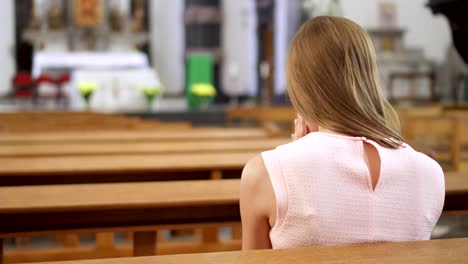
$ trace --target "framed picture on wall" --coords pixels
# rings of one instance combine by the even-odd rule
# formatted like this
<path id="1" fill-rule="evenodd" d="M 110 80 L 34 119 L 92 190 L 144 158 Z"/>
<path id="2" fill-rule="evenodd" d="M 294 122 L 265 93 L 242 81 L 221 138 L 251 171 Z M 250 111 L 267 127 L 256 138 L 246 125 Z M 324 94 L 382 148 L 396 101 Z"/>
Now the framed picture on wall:
<path id="1" fill-rule="evenodd" d="M 91 27 L 96 26 L 101 23 L 102 15 L 102 10 L 103 0 L 74 0 L 74 21 L 76 25 L 81 26 Z"/>

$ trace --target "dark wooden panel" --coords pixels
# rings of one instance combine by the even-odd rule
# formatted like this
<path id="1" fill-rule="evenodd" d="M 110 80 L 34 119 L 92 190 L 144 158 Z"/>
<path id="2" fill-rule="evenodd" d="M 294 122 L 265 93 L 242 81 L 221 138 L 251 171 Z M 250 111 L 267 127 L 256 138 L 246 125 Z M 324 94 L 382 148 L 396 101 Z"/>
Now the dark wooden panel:
<path id="1" fill-rule="evenodd" d="M 240 214 L 237 202 L 232 204 L 204 206 L 177 206 L 165 208 L 153 208 L 125 209 L 78 211 L 69 211 L 46 213 L 0 213 L 0 236 L 5 236 L 5 234 L 11 234 L 20 235 L 20 233 L 43 232 L 48 232 L 70 230 L 82 230 L 86 229 L 95 230 L 111 228 L 165 225 L 200 224 L 231 222 L 240 221 Z"/>

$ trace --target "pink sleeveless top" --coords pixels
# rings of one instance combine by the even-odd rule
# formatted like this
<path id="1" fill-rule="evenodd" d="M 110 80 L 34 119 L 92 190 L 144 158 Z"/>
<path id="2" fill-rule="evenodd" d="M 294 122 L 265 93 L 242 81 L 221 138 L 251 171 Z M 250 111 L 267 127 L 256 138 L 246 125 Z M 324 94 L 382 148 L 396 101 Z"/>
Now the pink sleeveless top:
<path id="1" fill-rule="evenodd" d="M 277 208 L 276 224 L 269 233 L 273 248 L 304 247 L 318 245 L 332 245 L 392 241 L 428 240 L 443 208 L 445 193 L 444 174 L 438 163 L 407 145 L 396 150 L 382 147 L 373 141 L 358 137 L 352 137 L 316 132 L 289 144 L 281 146 L 271 151 L 263 152 L 262 156 L 270 178 L 276 198 Z M 373 191 L 368 168 L 364 160 L 363 140 L 377 148 L 381 161 L 380 179 Z"/>

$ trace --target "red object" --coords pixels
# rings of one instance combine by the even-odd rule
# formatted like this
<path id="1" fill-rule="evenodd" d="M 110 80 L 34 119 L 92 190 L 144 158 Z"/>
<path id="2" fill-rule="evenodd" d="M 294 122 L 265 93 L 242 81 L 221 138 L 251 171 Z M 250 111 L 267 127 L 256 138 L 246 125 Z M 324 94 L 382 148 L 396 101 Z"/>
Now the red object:
<path id="1" fill-rule="evenodd" d="M 34 81 L 31 75 L 32 74 L 30 74 L 26 72 L 19 72 L 13 77 L 12 82 L 14 86 L 29 86 L 34 84 Z"/>
<path id="2" fill-rule="evenodd" d="M 70 75 L 68 74 L 63 74 L 56 78 L 53 77 L 49 75 L 42 75 L 37 79 L 35 80 L 36 84 L 49 83 L 57 85 L 62 85 L 69 82 L 70 80 Z"/>
<path id="3" fill-rule="evenodd" d="M 52 84 L 56 89 L 56 91 L 52 94 L 43 94 L 39 93 L 38 96 L 40 98 L 47 98 L 54 97 L 58 100 L 65 98 L 65 96 L 63 93 L 62 89 L 64 84 L 68 83 L 70 80 L 70 75 L 67 73 L 59 76 L 55 78 L 49 75 L 42 75 L 36 80 L 36 84 L 38 85 L 48 83 L 48 84 Z"/>
<path id="4" fill-rule="evenodd" d="M 46 75 L 42 75 L 37 79 L 36 78 L 35 83 L 38 84 L 49 83 L 53 83 L 54 85 L 55 81 L 51 76 Z"/>
<path id="5" fill-rule="evenodd" d="M 35 83 L 30 73 L 24 72 L 19 72 L 14 76 L 12 80 L 13 88 L 13 93 L 15 97 L 26 97 L 33 98 L 35 95 Z"/>
<path id="6" fill-rule="evenodd" d="M 60 76 L 55 80 L 58 85 L 63 85 L 69 82 L 70 82 L 70 75 L 68 74 L 64 74 Z"/>

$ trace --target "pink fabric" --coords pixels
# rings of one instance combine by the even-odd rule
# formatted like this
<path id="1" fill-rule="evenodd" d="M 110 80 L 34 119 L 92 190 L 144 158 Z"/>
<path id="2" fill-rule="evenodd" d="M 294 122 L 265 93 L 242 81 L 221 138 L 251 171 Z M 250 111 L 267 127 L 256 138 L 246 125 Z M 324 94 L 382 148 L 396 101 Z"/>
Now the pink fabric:
<path id="1" fill-rule="evenodd" d="M 373 141 L 358 137 L 352 137 L 316 132 L 308 135 L 301 139 L 262 154 L 263 159 L 271 180 L 277 203 L 277 217 L 276 222 L 270 233 L 273 248 L 282 248 L 390 241 L 428 240 L 443 208 L 445 193 L 444 175 L 442 169 L 435 161 L 407 145 L 396 150 L 382 147 Z M 368 169 L 364 161 L 363 140 L 372 145 L 378 150 L 381 161 L 380 177 L 374 192 Z"/>

